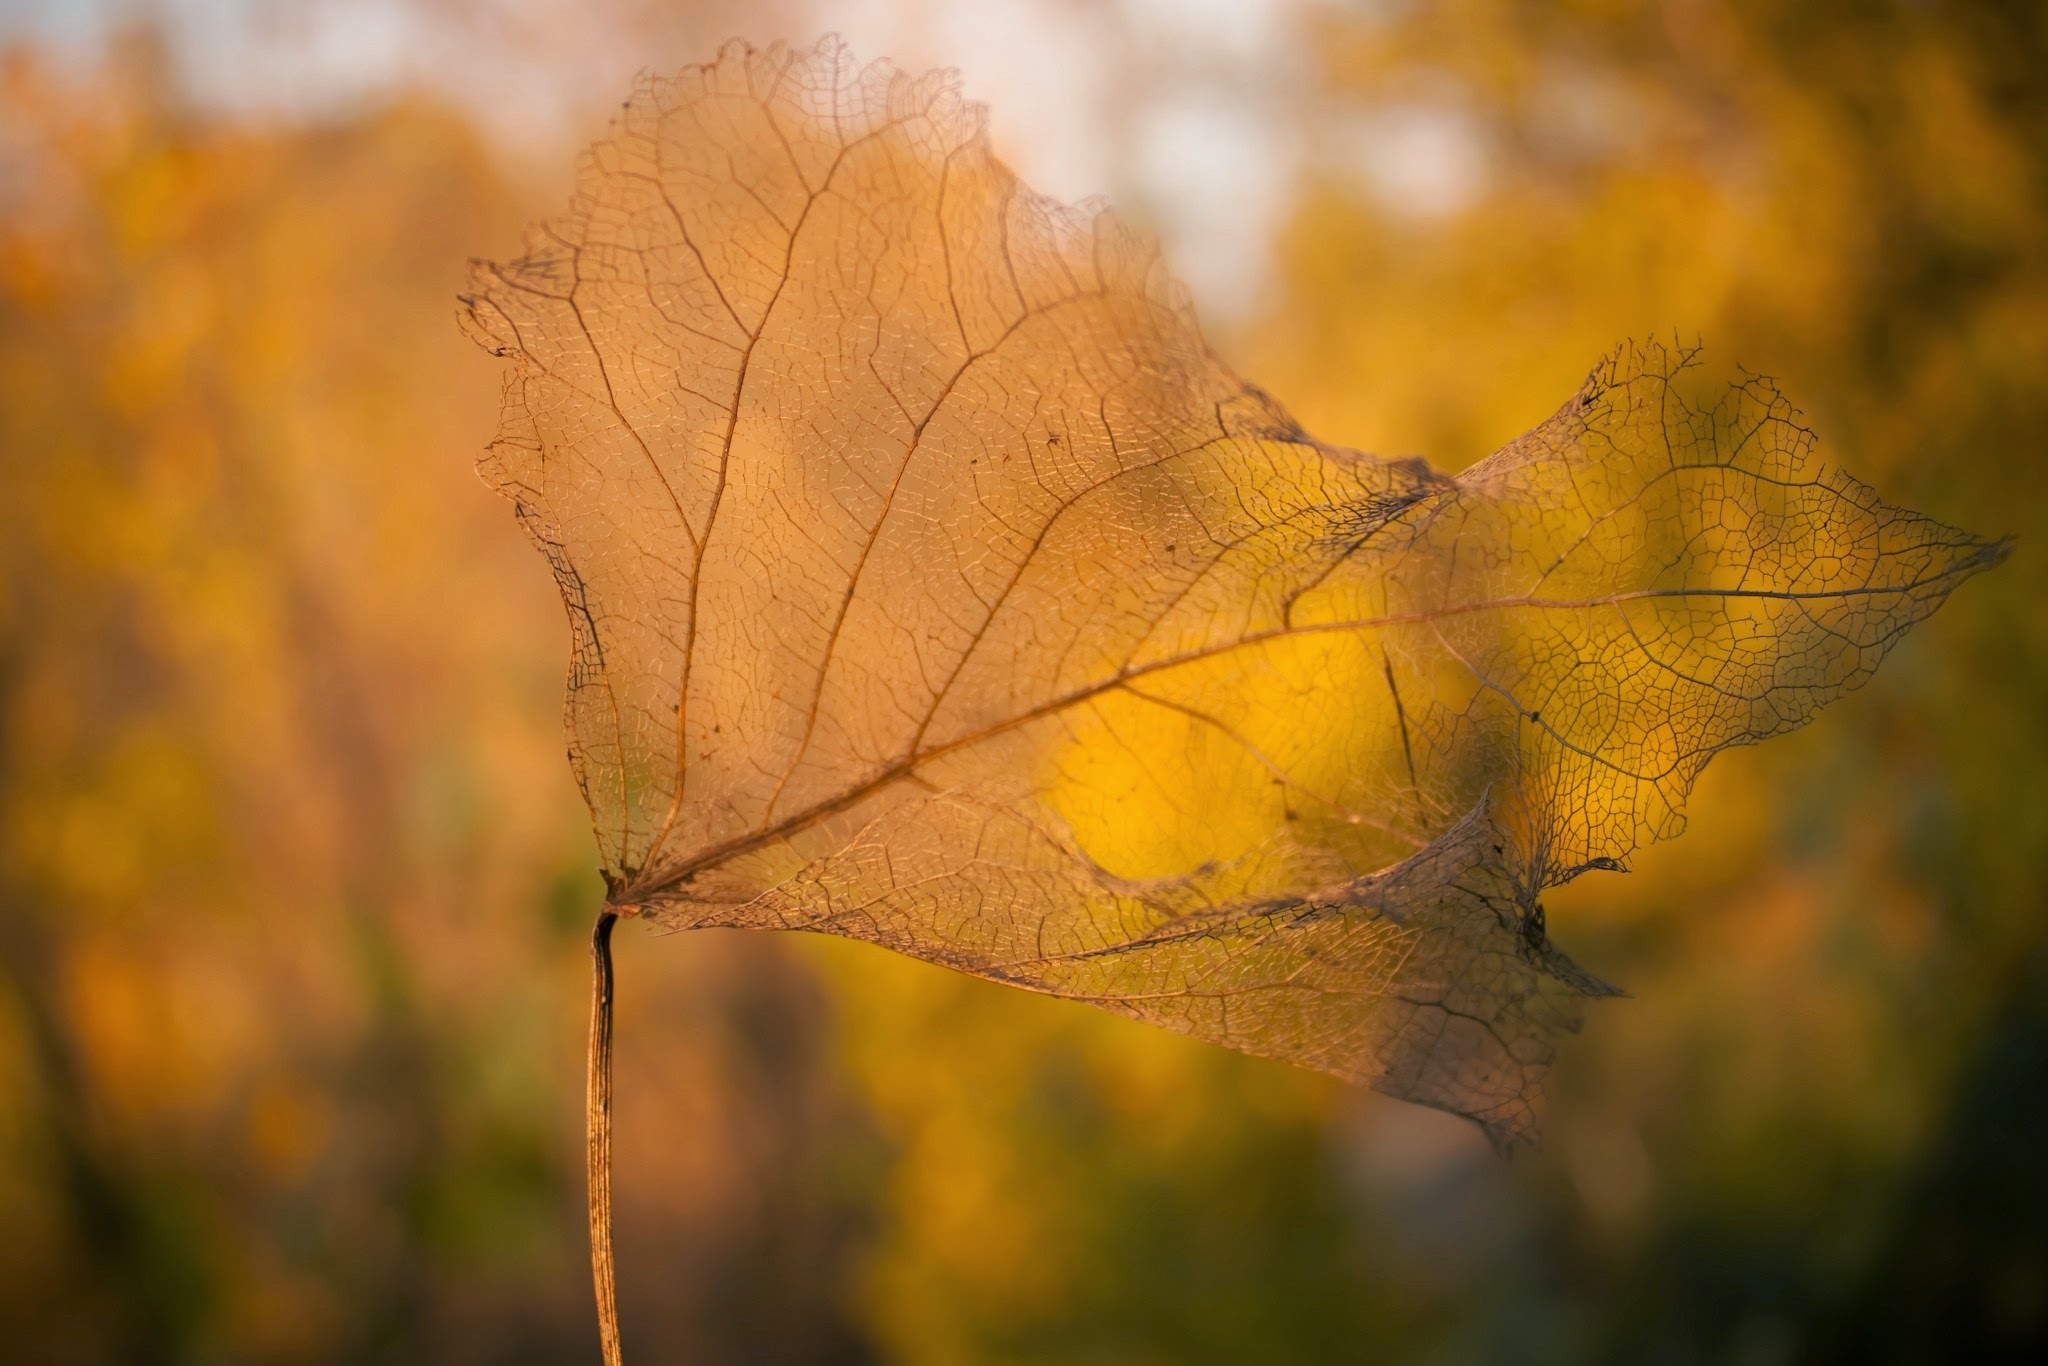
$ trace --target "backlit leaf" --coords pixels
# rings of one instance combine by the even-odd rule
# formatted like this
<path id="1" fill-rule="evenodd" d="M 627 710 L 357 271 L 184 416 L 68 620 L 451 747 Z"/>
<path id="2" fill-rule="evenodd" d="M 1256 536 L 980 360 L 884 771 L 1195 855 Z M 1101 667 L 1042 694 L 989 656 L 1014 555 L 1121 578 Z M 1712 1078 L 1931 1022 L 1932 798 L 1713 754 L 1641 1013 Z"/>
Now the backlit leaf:
<path id="1" fill-rule="evenodd" d="M 592 811 L 614 909 L 667 924 L 829 931 L 1303 1065 L 1475 1118 L 1500 1143 L 1526 1139 L 1557 1038 L 1606 987 L 1549 944 L 1540 894 L 1681 828 L 1684 797 L 1713 753 L 1789 730 L 1869 675 L 1893 642 L 2003 548 L 1897 508 L 1821 464 L 1787 400 L 1760 378 L 1699 398 L 1689 349 L 1626 347 L 1601 362 L 1557 414 L 1458 477 L 1321 443 L 1210 353 L 1154 246 L 1096 208 L 1066 208 L 1033 193 L 988 151 L 983 116 L 946 72 L 915 79 L 827 42 L 811 50 L 728 48 L 713 65 L 643 83 L 584 164 L 571 211 L 536 230 L 520 260 L 476 266 L 464 318 L 485 347 L 512 360 L 500 434 L 481 464 L 552 566 L 575 634 L 567 704 L 570 756 Z"/>

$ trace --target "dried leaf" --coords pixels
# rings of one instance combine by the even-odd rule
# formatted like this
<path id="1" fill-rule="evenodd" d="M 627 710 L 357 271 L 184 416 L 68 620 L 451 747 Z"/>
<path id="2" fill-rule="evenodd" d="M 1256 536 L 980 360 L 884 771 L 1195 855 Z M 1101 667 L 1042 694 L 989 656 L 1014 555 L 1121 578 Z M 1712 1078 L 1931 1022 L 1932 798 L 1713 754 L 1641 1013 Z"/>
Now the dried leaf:
<path id="1" fill-rule="evenodd" d="M 1457 477 L 1320 443 L 1210 354 L 1154 247 L 1096 208 L 1065 208 L 1032 192 L 989 153 L 981 107 L 962 101 L 950 72 L 914 79 L 826 42 L 809 51 L 730 45 L 713 65 L 643 83 L 584 164 L 571 212 L 537 229 L 519 261 L 476 265 L 465 320 L 483 345 L 514 362 L 484 477 L 508 497 L 559 581 L 575 637 L 567 707 L 571 759 L 593 813 L 614 909 L 675 926 L 745 926 L 833 932 L 1326 1072 L 1477 1119 L 1503 1145 L 1531 1137 L 1540 1081 L 1585 998 L 1612 992 L 1549 944 L 1539 894 L 1680 828 L 1686 792 L 1713 753 L 1789 730 L 1867 677 L 1900 634 L 2004 549 L 1909 512 L 1817 464 L 1811 437 L 1770 382 L 1748 377 L 1711 403 L 1689 399 L 1692 349 L 1624 348 L 1547 422 Z"/>

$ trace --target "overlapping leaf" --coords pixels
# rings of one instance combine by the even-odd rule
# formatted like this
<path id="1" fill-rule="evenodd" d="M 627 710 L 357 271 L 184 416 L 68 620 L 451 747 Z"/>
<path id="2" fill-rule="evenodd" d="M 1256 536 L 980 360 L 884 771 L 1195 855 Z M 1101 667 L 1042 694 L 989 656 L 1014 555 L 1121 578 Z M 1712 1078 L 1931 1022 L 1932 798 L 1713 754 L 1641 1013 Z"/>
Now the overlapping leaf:
<path id="1" fill-rule="evenodd" d="M 537 230 L 519 261 L 477 265 L 464 316 L 477 339 L 514 363 L 484 477 L 511 499 L 560 583 L 575 638 L 567 702 L 571 760 L 590 802 L 614 907 L 676 926 L 734 925 L 834 932 L 1341 1076 L 1476 1118 L 1501 1143 L 1533 1133 L 1532 1100 L 1581 999 L 1610 990 L 1549 945 L 1539 893 L 1678 829 L 1687 789 L 1714 752 L 1788 730 L 1867 677 L 1898 637 L 2001 548 L 1897 508 L 1816 462 L 1811 438 L 1771 384 L 1750 378 L 1709 405 L 1687 400 L 1690 352 L 1629 348 L 1602 362 L 1556 416 L 1456 478 L 1320 443 L 1211 355 L 1153 247 L 1100 210 L 1065 208 L 1031 192 L 988 152 L 982 114 L 943 72 L 916 80 L 827 43 L 810 50 L 728 48 L 714 64 L 643 84 L 585 163 L 571 212 Z"/>

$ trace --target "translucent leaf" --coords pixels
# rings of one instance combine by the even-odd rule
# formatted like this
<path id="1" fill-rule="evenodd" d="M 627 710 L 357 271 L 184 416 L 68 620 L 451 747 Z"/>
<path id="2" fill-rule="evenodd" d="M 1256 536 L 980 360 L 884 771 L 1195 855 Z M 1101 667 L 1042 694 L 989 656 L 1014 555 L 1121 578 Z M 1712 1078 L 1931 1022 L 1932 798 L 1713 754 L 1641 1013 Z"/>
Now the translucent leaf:
<path id="1" fill-rule="evenodd" d="M 615 909 L 670 925 L 804 929 L 862 938 L 978 975 L 1069 998 L 1474 1117 L 1503 1145 L 1531 1136 L 1541 1079 L 1585 997 L 1612 991 L 1550 946 L 1539 894 L 1680 828 L 1686 792 L 1713 753 L 1789 730 L 1868 676 L 1894 641 L 2004 549 L 1893 506 L 1816 462 L 1812 438 L 1771 384 L 1750 377 L 1709 402 L 1690 397 L 1691 350 L 1629 347 L 1604 360 L 1553 418 L 1457 477 L 1320 443 L 1210 353 L 1154 246 L 1099 209 L 1063 207 L 1029 191 L 988 151 L 982 108 L 961 99 L 953 76 L 858 66 L 832 40 L 808 51 L 729 46 L 712 65 L 644 82 L 585 162 L 570 213 L 537 229 L 519 261 L 475 265 L 466 324 L 512 370 L 484 477 L 508 497 L 559 581 L 575 638 L 567 708 L 571 759 L 590 805 Z"/>

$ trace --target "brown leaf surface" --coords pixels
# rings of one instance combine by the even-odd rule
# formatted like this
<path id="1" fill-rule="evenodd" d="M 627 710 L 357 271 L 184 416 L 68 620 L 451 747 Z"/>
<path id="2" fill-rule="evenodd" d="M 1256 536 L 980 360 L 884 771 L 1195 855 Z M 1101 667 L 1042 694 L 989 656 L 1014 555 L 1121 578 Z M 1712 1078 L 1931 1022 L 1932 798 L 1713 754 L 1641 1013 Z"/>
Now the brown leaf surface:
<path id="1" fill-rule="evenodd" d="M 1549 945 L 1539 893 L 1679 829 L 1686 792 L 1714 752 L 1789 730 L 1866 678 L 1902 633 L 2004 549 L 1892 506 L 1816 461 L 1811 437 L 1771 383 L 1748 377 L 1710 403 L 1688 397 L 1692 351 L 1629 347 L 1606 359 L 1550 420 L 1457 477 L 1320 443 L 1211 354 L 1154 247 L 1096 208 L 1066 208 L 1033 193 L 988 152 L 983 114 L 943 71 L 916 80 L 828 41 L 811 50 L 727 48 L 713 65 L 644 82 L 585 162 L 570 213 L 537 229 L 519 261 L 476 265 L 464 317 L 481 344 L 514 362 L 483 476 L 509 498 L 558 578 L 575 636 L 567 708 L 571 759 L 592 810 L 614 907 L 670 925 L 807 929 L 861 938 L 979 975 L 1078 1000 L 1473 1117 L 1503 1144 L 1527 1138 L 1556 1039 L 1606 987 Z"/>

